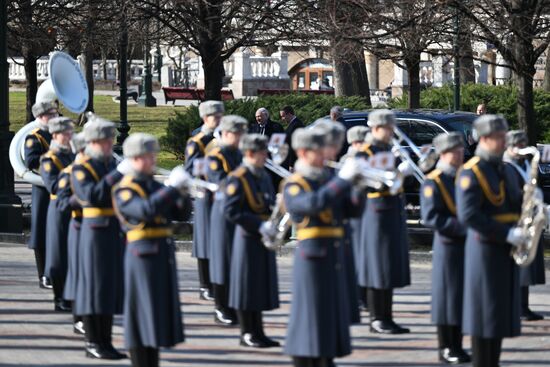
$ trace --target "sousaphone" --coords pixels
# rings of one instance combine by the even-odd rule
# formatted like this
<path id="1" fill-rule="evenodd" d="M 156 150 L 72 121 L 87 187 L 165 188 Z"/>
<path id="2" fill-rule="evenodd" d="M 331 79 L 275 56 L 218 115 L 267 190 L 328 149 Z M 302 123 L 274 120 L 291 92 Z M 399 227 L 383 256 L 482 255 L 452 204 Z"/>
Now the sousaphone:
<path id="1" fill-rule="evenodd" d="M 69 55 L 63 52 L 55 52 L 51 55 L 48 67 L 48 71 L 50 78 L 43 82 L 37 92 L 36 102 L 50 102 L 56 100 L 60 102 L 70 111 L 77 114 L 84 112 L 88 104 L 88 86 L 78 63 Z M 35 185 L 43 186 L 43 182 L 41 176 L 32 170 L 27 169 L 24 160 L 24 143 L 28 134 L 39 126 L 37 121 L 34 120 L 23 127 L 16 133 L 9 147 L 9 158 L 15 173 L 25 181 Z"/>

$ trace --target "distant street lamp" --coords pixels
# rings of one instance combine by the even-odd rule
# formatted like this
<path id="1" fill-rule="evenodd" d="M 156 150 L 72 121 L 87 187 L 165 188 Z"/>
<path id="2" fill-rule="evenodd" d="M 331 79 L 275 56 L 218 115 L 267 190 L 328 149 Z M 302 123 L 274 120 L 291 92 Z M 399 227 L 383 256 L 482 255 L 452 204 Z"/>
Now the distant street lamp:
<path id="1" fill-rule="evenodd" d="M 460 51 L 459 46 L 460 19 L 460 11 L 458 6 L 455 6 L 454 23 L 454 38 L 453 42 L 454 62 L 454 101 L 453 110 L 458 112 L 461 108 L 460 99 L 460 88 L 461 90 L 460 81 L 460 59 L 459 55 Z"/>
<path id="2" fill-rule="evenodd" d="M 9 145 L 14 135 L 9 129 L 9 66 L 7 60 L 7 0 L 0 0 L 0 173 L 0 207 L 0 232 L 22 233 L 22 212 L 21 199 L 15 194 L 14 185 L 14 174 L 13 169 L 9 160 Z"/>
<path id="3" fill-rule="evenodd" d="M 120 62 L 119 69 L 119 83 L 120 115 L 120 121 L 117 129 L 119 133 L 117 139 L 117 143 L 115 147 L 115 151 L 120 154 L 122 151 L 122 146 L 126 138 L 127 138 L 130 127 L 127 120 L 127 58 L 128 36 L 126 13 L 126 7 L 123 0 L 121 16 L 121 30 L 119 42 L 119 58 Z"/>

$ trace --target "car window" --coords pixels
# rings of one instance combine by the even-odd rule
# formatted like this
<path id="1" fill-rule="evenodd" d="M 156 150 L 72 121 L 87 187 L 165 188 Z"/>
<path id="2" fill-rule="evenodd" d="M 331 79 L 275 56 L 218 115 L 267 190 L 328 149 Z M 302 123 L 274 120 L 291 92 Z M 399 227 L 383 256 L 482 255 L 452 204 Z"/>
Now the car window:
<path id="1" fill-rule="evenodd" d="M 471 119 L 462 119 L 450 120 L 446 122 L 452 129 L 452 130 L 461 132 L 464 134 L 464 138 L 467 146 L 471 146 L 475 144 L 475 141 L 473 137 L 473 127 L 472 123 Z"/>
<path id="2" fill-rule="evenodd" d="M 434 137 L 440 134 L 445 132 L 439 125 L 430 122 L 418 120 L 410 120 L 410 130 L 408 134 L 407 134 L 414 144 L 418 146 L 427 145 L 431 145 Z"/>

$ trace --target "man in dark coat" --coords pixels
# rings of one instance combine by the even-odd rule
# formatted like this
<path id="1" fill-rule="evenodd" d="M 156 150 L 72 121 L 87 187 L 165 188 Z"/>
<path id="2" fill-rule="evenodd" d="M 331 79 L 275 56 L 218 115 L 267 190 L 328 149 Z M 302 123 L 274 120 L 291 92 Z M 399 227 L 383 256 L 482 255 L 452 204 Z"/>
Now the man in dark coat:
<path id="1" fill-rule="evenodd" d="M 439 154 L 439 160 L 435 169 L 428 175 L 421 189 L 421 213 L 423 224 L 434 230 L 433 251 L 431 317 L 437 328 L 439 347 L 439 359 L 444 362 L 453 364 L 470 362 L 470 358 L 462 348 L 462 334 L 461 330 L 464 274 L 464 243 L 467 229 L 456 218 L 455 189 L 455 182 L 457 171 L 462 166 L 464 155 L 464 144 L 462 133 L 456 132 L 439 134 L 433 141 L 436 153 Z"/>
<path id="2" fill-rule="evenodd" d="M 215 312 L 215 321 L 222 325 L 230 326 L 237 324 L 237 318 L 234 310 L 229 307 L 229 281 L 234 230 L 234 224 L 225 218 L 225 196 L 224 191 L 226 176 L 241 164 L 242 155 L 239 149 L 239 141 L 248 128 L 248 122 L 243 117 L 232 115 L 223 117 L 219 127 L 221 135 L 217 147 L 207 155 L 206 170 L 207 170 L 206 179 L 210 182 L 217 184 L 220 188 L 214 195 L 214 201 L 212 205 L 210 220 L 209 249 L 209 256 L 210 276 L 213 286 L 216 307 Z"/>
<path id="3" fill-rule="evenodd" d="M 499 366 L 502 338 L 520 336 L 520 300 L 519 269 L 510 255 L 512 247 L 522 245 L 526 239 L 521 229 L 516 226 L 521 209 L 522 195 L 520 186 L 513 168 L 503 163 L 502 156 L 505 150 L 505 135 L 509 125 L 503 117 L 494 115 L 484 115 L 474 120 L 474 130 L 479 141 L 474 157 L 464 164 L 456 183 L 457 218 L 467 227 L 465 254 L 463 317 L 462 324 L 463 332 L 472 336 L 472 357 L 474 367 L 494 367 Z"/>
<path id="4" fill-rule="evenodd" d="M 249 128 L 248 133 L 253 134 L 258 134 L 267 136 L 268 140 L 274 133 L 285 133 L 283 126 L 279 123 L 271 120 L 267 109 L 262 107 L 257 110 L 255 114 L 256 123 L 252 123 Z"/>
<path id="5" fill-rule="evenodd" d="M 210 278 L 209 269 L 209 231 L 210 211 L 212 203 L 212 198 L 210 192 L 205 192 L 203 197 L 194 199 L 193 240 L 192 256 L 197 258 L 200 288 L 200 298 L 206 300 L 214 300 Z M 194 165 L 206 156 L 208 148 L 212 147 L 214 139 L 214 132 L 220 122 L 224 112 L 224 106 L 222 102 L 216 101 L 204 101 L 199 106 L 199 113 L 203 123 L 199 132 L 191 137 L 187 142 L 185 153 L 185 162 L 184 166 L 187 172 L 193 175 Z"/>
<path id="6" fill-rule="evenodd" d="M 125 141 L 123 147 L 124 156 L 129 165 L 124 177 L 113 189 L 114 208 L 126 234 L 127 250 L 125 254 L 124 275 L 124 327 L 126 348 L 130 351 L 132 367 L 157 367 L 159 363 L 159 348 L 170 348 L 184 340 L 182 320 L 180 306 L 175 247 L 170 226 L 171 219 L 185 220 L 189 217 L 191 205 L 189 198 L 181 195 L 190 176 L 185 171 L 182 166 L 176 167 L 169 176 L 166 186 L 156 181 L 153 176 L 155 172 L 157 154 L 160 149 L 157 139 L 147 134 L 137 133 L 129 136 Z"/>
<path id="7" fill-rule="evenodd" d="M 82 209 L 73 194 L 71 182 L 71 174 L 74 163 L 82 159 L 84 150 L 86 145 L 83 131 L 73 135 L 71 142 L 73 152 L 77 154 L 73 163 L 65 168 L 59 175 L 59 181 L 65 181 L 64 185 L 58 185 L 58 190 L 56 204 L 57 209 L 62 212 L 69 211 L 71 218 L 69 224 L 67 239 L 67 274 L 63 294 L 64 299 L 73 302 L 73 329 L 74 333 L 83 335 L 85 334 L 83 321 L 81 316 L 76 315 L 76 310 L 74 306 L 74 302 L 76 297 L 76 288 L 78 280 L 79 266 L 79 246 L 80 228 L 82 220 Z"/>
<path id="8" fill-rule="evenodd" d="M 49 279 L 44 276 L 44 272 L 46 256 L 46 221 L 49 202 L 49 193 L 43 186 L 32 185 L 31 214 L 31 232 L 28 247 L 34 251 L 40 287 L 51 289 L 52 287 Z M 49 120 L 59 115 L 56 106 L 54 102 L 37 102 L 32 109 L 34 115 L 38 123 L 39 127 L 35 129 L 26 137 L 24 151 L 25 164 L 28 169 L 38 172 L 40 164 L 40 157 L 48 151 L 51 138 L 47 125 Z"/>
<path id="9" fill-rule="evenodd" d="M 350 311 L 348 289 L 348 275 L 345 270 L 346 263 L 345 254 L 341 249 L 345 236 L 343 219 L 358 209 L 356 214 L 360 214 L 361 208 L 359 198 L 351 199 L 351 183 L 359 173 L 359 164 L 349 159 L 336 176 L 324 167 L 324 157 L 325 131 L 321 129 L 298 129 L 293 137 L 292 144 L 299 157 L 295 166 L 295 173 L 286 182 L 283 193 L 285 206 L 297 228 L 298 247 L 295 252 L 293 271 L 292 301 L 284 353 L 293 357 L 294 367 L 317 367 L 333 365 L 333 358 L 351 354 L 350 323 Z"/>
<path id="10" fill-rule="evenodd" d="M 60 179 L 60 174 L 74 159 L 74 155 L 71 149 L 70 143 L 73 131 L 73 123 L 71 119 L 62 117 L 52 118 L 48 123 L 49 132 L 52 136 L 49 150 L 41 158 L 40 173 L 46 188 L 50 194 L 50 200 L 47 215 L 45 276 L 51 280 L 54 296 L 54 307 L 56 311 L 71 311 L 71 304 L 63 299 L 63 294 L 68 265 L 67 248 L 68 227 L 70 219 L 70 210 L 59 210 L 57 204 L 58 192 L 69 184 L 66 179 Z"/>
<path id="11" fill-rule="evenodd" d="M 528 266 L 520 267 L 521 305 L 521 319 L 527 321 L 535 321 L 544 319 L 542 315 L 534 312 L 529 308 L 529 286 L 541 284 L 545 284 L 544 249 L 544 241 L 542 235 L 537 250 L 534 261 Z M 507 132 L 506 139 L 507 150 L 504 154 L 503 160 L 514 168 L 518 175 L 519 183 L 521 187 L 527 182 L 530 172 L 530 161 L 523 156 L 519 156 L 516 152 L 516 149 L 526 148 L 528 141 L 526 133 L 521 130 L 515 130 Z M 543 196 L 541 190 L 537 189 L 537 195 Z"/>
<path id="12" fill-rule="evenodd" d="M 91 358 L 104 359 L 119 359 L 127 357 L 115 350 L 112 344 L 112 331 L 113 315 L 122 313 L 123 299 L 123 259 L 124 249 L 119 224 L 112 207 L 111 189 L 122 178 L 124 171 L 124 164 L 118 165 L 112 154 L 112 149 L 116 128 L 115 124 L 96 115 L 91 114 L 83 129 L 87 145 L 85 149 L 85 157 L 74 164 L 71 175 L 71 182 L 74 194 L 82 208 L 82 223 L 80 232 L 79 255 L 79 274 L 75 303 L 75 313 L 83 317 L 86 334 L 86 355 Z"/>
<path id="13" fill-rule="evenodd" d="M 362 252 L 358 254 L 361 265 L 358 270 L 359 276 L 359 284 L 367 289 L 368 306 L 371 319 L 370 330 L 375 333 L 392 334 L 409 333 L 409 329 L 401 327 L 393 321 L 392 309 L 393 299 L 393 289 L 404 287 L 410 284 L 409 248 L 407 234 L 405 206 L 405 200 L 402 190 L 395 192 L 384 186 L 379 189 L 369 189 L 362 221 Z M 364 146 L 358 156 L 372 157 L 378 154 L 384 154 L 393 158 L 391 141 L 396 123 L 395 115 L 390 110 L 375 110 L 369 114 L 369 119 L 368 123 L 372 130 L 371 142 Z M 397 171 L 404 176 L 412 174 L 412 168 L 406 161 L 401 162 L 396 158 L 389 168 Z"/>
<path id="14" fill-rule="evenodd" d="M 286 122 L 287 126 L 285 131 L 286 135 L 286 143 L 290 147 L 288 155 L 285 161 L 281 165 L 291 171 L 297 158 L 295 150 L 291 148 L 292 137 L 294 133 L 298 128 L 304 128 L 304 123 L 296 117 L 294 110 L 291 106 L 284 106 L 280 111 L 280 116 L 281 120 Z"/>
<path id="15" fill-rule="evenodd" d="M 278 283 L 275 252 L 267 249 L 262 242 L 262 237 L 272 237 L 274 230 L 269 219 L 271 208 L 275 201 L 275 192 L 271 184 L 271 179 L 264 167 L 267 156 L 267 137 L 256 134 L 242 136 L 239 147 L 243 155 L 243 164 L 228 176 L 225 189 L 226 196 L 224 209 L 226 218 L 235 225 L 230 273 L 229 306 L 237 311 L 241 332 L 240 344 L 247 347 L 262 348 L 280 346 L 279 342 L 268 338 L 264 333 L 262 317 L 262 311 L 272 310 L 279 307 Z"/>

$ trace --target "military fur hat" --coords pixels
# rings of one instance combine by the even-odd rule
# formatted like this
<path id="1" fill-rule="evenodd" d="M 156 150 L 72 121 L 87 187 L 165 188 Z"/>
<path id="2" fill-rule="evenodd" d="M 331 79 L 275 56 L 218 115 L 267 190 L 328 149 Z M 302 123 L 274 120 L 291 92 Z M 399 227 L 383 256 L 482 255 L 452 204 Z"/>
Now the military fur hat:
<path id="1" fill-rule="evenodd" d="M 391 111 L 387 109 L 378 109 L 369 113 L 368 118 L 368 127 L 383 126 L 391 126 L 396 125 L 396 119 L 395 114 Z"/>
<path id="2" fill-rule="evenodd" d="M 98 115 L 91 113 L 87 113 L 88 122 L 84 126 L 83 130 L 85 139 L 87 143 L 92 141 L 115 137 L 116 133 L 116 125 L 112 122 L 98 116 Z"/>
<path id="3" fill-rule="evenodd" d="M 240 116 L 236 115 L 227 115 L 222 117 L 219 127 L 220 131 L 225 131 L 237 133 L 242 132 L 240 133 L 247 131 L 248 127 L 248 121 L 244 118 Z"/>
<path id="4" fill-rule="evenodd" d="M 528 138 L 526 133 L 522 130 L 512 130 L 506 133 L 506 146 L 508 147 L 512 147 L 520 145 L 527 145 L 528 143 Z"/>
<path id="5" fill-rule="evenodd" d="M 464 146 L 464 141 L 462 133 L 458 132 L 451 132 L 449 133 L 443 133 L 436 136 L 433 140 L 433 144 L 435 148 L 437 154 L 445 152 L 460 146 Z"/>
<path id="6" fill-rule="evenodd" d="M 157 139 L 153 136 L 149 134 L 143 133 L 135 133 L 126 138 L 123 144 L 123 155 L 128 158 L 131 158 L 139 156 L 150 153 L 157 153 L 161 150 Z"/>
<path id="7" fill-rule="evenodd" d="M 355 142 L 361 142 L 365 141 L 365 138 L 367 134 L 370 130 L 368 127 L 364 126 L 354 126 L 347 131 L 347 140 L 348 144 L 351 144 Z"/>
<path id="8" fill-rule="evenodd" d="M 302 149 L 315 150 L 324 147 L 325 143 L 325 133 L 322 129 L 312 128 L 307 129 L 305 128 L 296 129 L 292 136 L 292 140 L 291 145 L 294 150 Z"/>
<path id="9" fill-rule="evenodd" d="M 57 105 L 52 101 L 46 101 L 44 102 L 39 102 L 35 103 L 32 107 L 32 112 L 35 118 L 37 118 L 46 113 L 50 110 L 55 109 L 57 112 Z"/>
<path id="10" fill-rule="evenodd" d="M 55 117 L 57 118 L 50 119 L 48 122 L 48 129 L 50 133 L 50 134 L 59 133 L 69 130 L 72 130 L 74 127 L 73 120 L 67 117 Z"/>
<path id="11" fill-rule="evenodd" d="M 71 141 L 75 153 L 79 152 L 80 151 L 85 148 L 86 144 L 85 138 L 84 136 L 84 132 L 79 132 L 81 133 L 73 134 Z"/>
<path id="12" fill-rule="evenodd" d="M 508 130 L 508 124 L 506 120 L 502 115 L 497 115 L 487 114 L 479 117 L 475 120 L 473 124 L 476 140 L 477 140 L 481 137 L 489 135 L 496 132 Z"/>
<path id="13" fill-rule="evenodd" d="M 239 144 L 239 148 L 243 153 L 247 151 L 252 151 L 256 152 L 259 151 L 268 150 L 268 138 L 260 134 L 245 134 L 241 139 Z"/>
<path id="14" fill-rule="evenodd" d="M 325 144 L 333 145 L 337 145 L 341 146 L 345 140 L 346 132 L 345 127 L 339 122 L 326 118 L 322 118 L 314 122 L 314 129 L 321 129 L 323 134 L 325 134 Z"/>
<path id="15" fill-rule="evenodd" d="M 218 101 L 208 100 L 210 101 L 205 101 L 200 104 L 199 107 L 199 114 L 201 118 L 203 118 L 209 115 L 213 115 L 219 113 L 224 113 L 225 109 L 224 110 L 224 105 L 222 102 Z"/>

